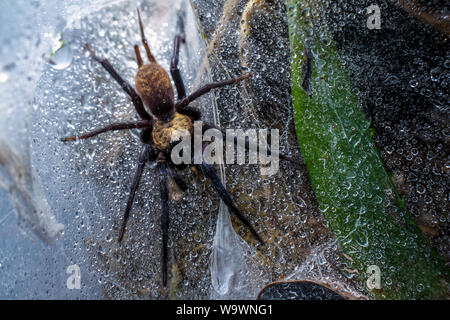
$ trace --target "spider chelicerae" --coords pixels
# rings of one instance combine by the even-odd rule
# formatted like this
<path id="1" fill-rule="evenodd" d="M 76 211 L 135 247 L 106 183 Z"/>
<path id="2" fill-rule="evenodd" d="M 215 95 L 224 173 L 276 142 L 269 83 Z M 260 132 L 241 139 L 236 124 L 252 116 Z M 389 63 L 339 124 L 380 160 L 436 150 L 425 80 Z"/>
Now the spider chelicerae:
<path id="1" fill-rule="evenodd" d="M 183 164 L 176 165 L 172 162 L 170 154 L 173 147 L 172 134 L 179 130 L 193 134 L 193 122 L 201 119 L 201 111 L 194 107 L 188 106 L 192 101 L 214 89 L 236 83 L 250 77 L 249 73 L 229 80 L 207 84 L 191 94 L 187 96 L 178 65 L 180 44 L 185 41 L 182 34 L 175 35 L 173 54 L 170 66 L 170 72 L 176 88 L 178 100 L 174 101 L 174 93 L 168 73 L 157 63 L 151 52 L 145 36 L 139 9 L 137 9 L 141 38 L 149 63 L 145 64 L 142 59 L 138 45 L 134 46 L 138 67 L 138 71 L 135 77 L 136 90 L 116 72 L 112 65 L 105 59 L 97 56 L 90 45 L 86 44 L 87 49 L 95 60 L 100 63 L 130 97 L 141 120 L 130 122 L 114 123 L 102 128 L 84 134 L 62 138 L 64 142 L 90 138 L 99 134 L 110 131 L 132 129 L 141 129 L 140 138 L 143 145 L 141 150 L 128 197 L 118 238 L 119 243 L 123 238 L 127 222 L 138 186 L 146 163 L 152 161 L 157 161 L 156 169 L 159 182 L 162 212 L 160 220 L 162 235 L 161 268 L 163 285 L 167 286 L 168 239 L 169 213 L 168 202 L 169 198 L 168 177 L 172 178 L 181 190 L 187 190 L 187 186 L 177 171 L 184 169 L 187 165 Z M 210 180 L 215 190 L 229 209 L 249 230 L 260 243 L 265 244 L 250 223 L 237 207 L 221 181 L 214 166 L 203 161 L 202 163 L 193 165 Z M 301 165 L 301 163 L 280 153 L 279 158 Z M 206 124 L 202 129 L 217 128 L 211 124 Z M 225 136 L 225 130 L 220 129 Z M 234 144 L 238 143 L 235 137 Z M 248 151 L 248 142 L 245 146 Z"/>

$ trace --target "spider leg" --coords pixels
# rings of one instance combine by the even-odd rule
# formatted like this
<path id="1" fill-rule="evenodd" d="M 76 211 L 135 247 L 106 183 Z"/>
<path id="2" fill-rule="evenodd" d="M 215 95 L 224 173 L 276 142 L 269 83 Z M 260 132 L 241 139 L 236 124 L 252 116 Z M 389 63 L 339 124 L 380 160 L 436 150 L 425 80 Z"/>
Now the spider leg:
<path id="1" fill-rule="evenodd" d="M 156 63 L 156 61 L 154 57 L 151 53 L 149 46 L 144 33 L 143 23 L 142 22 L 139 8 L 137 8 L 138 17 L 140 30 L 142 43 L 143 43 L 148 58 L 151 63 Z"/>
<path id="2" fill-rule="evenodd" d="M 289 162 L 293 163 L 302 168 L 306 167 L 305 166 L 304 162 L 295 159 L 291 157 L 281 153 L 278 153 L 279 158 L 285 161 L 289 161 Z M 223 136 L 223 140 L 226 141 L 226 130 L 223 129 L 213 124 L 209 123 L 204 123 L 204 129 L 206 130 L 212 128 L 217 129 L 221 131 Z M 245 138 L 245 143 L 244 148 L 245 146 L 246 151 L 249 151 L 249 141 L 247 135 Z M 272 153 L 271 149 L 269 145 L 267 145 L 267 151 L 268 155 L 271 155 Z M 237 146 L 238 140 L 236 135 L 234 138 L 234 146 L 238 147 Z M 189 106 L 185 109 L 190 108 Z M 274 154 L 276 154 L 275 151 Z"/>
<path id="3" fill-rule="evenodd" d="M 201 115 L 202 115 L 201 111 L 198 108 L 187 106 L 177 111 L 181 114 L 189 116 L 192 120 L 197 121 L 201 119 Z"/>
<path id="4" fill-rule="evenodd" d="M 185 39 L 183 34 L 179 34 L 175 36 L 174 40 L 174 44 L 173 55 L 171 59 L 171 64 L 170 69 L 171 75 L 176 87 L 177 92 L 178 100 L 183 99 L 186 95 L 185 88 L 178 65 L 179 57 L 180 42 L 185 42 Z"/>
<path id="5" fill-rule="evenodd" d="M 147 161 L 151 160 L 152 154 L 152 149 L 150 145 L 144 145 L 141 151 L 139 158 L 137 167 L 134 176 L 131 186 L 129 195 L 127 200 L 127 204 L 124 213 L 121 228 L 119 234 L 118 240 L 119 244 L 122 240 L 125 232 L 127 222 L 131 209 L 132 205 L 134 201 L 135 194 L 140 182 L 145 165 Z"/>
<path id="6" fill-rule="evenodd" d="M 160 162 L 160 163 L 157 169 L 159 179 L 160 187 L 161 205 L 162 211 L 160 220 L 161 224 L 162 238 L 162 249 L 161 253 L 162 271 L 162 278 L 163 286 L 167 286 L 167 273 L 168 251 L 168 238 L 169 218 L 169 214 L 168 199 L 169 201 L 167 178 L 167 168 L 165 162 Z"/>
<path id="7" fill-rule="evenodd" d="M 187 184 L 184 181 L 175 169 L 174 167 L 169 165 L 168 168 L 168 172 L 177 185 L 183 192 L 187 190 L 188 188 Z"/>
<path id="8" fill-rule="evenodd" d="M 250 231 L 257 240 L 264 246 L 264 243 L 256 231 L 245 217 L 241 212 L 235 205 L 231 197 L 222 183 L 214 167 L 214 166 L 204 163 L 195 166 L 212 182 L 214 188 L 219 195 L 223 201 L 231 211 Z"/>
<path id="9" fill-rule="evenodd" d="M 138 45 L 134 45 L 134 48 L 135 52 L 138 65 L 139 68 L 143 65 L 143 61 L 141 57 L 140 51 Z"/>
<path id="10" fill-rule="evenodd" d="M 208 84 L 199 89 L 186 97 L 178 101 L 175 105 L 177 111 L 178 111 L 185 107 L 191 102 L 215 88 L 217 88 L 233 84 L 248 78 L 251 77 L 251 76 L 250 72 L 246 74 L 239 77 L 219 82 L 216 82 Z"/>
<path id="11" fill-rule="evenodd" d="M 152 118 L 145 110 L 141 99 L 131 85 L 120 76 L 115 70 L 108 60 L 104 58 L 98 57 L 93 50 L 89 43 L 87 43 L 86 46 L 88 50 L 94 59 L 102 65 L 106 70 L 119 84 L 122 88 L 131 98 L 137 112 L 142 119 L 149 120 Z"/>
<path id="12" fill-rule="evenodd" d="M 125 123 L 114 123 L 102 128 L 97 129 L 82 135 L 71 136 L 67 137 L 61 138 L 61 141 L 65 142 L 78 140 L 90 138 L 99 134 L 110 131 L 123 130 L 127 129 L 142 128 L 149 128 L 152 126 L 152 122 L 148 120 L 141 120 L 133 122 Z"/>

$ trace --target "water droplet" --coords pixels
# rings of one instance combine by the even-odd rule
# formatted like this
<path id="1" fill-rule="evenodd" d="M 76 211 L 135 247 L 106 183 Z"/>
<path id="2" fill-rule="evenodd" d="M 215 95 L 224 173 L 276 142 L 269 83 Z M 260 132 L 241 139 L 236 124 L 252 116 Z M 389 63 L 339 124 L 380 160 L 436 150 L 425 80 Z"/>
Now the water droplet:
<path id="1" fill-rule="evenodd" d="M 56 50 L 49 60 L 49 61 L 53 68 L 59 70 L 67 68 L 71 63 L 72 59 L 72 53 L 69 45 L 68 45 L 64 42 L 62 42 L 60 48 Z"/>
<path id="2" fill-rule="evenodd" d="M 418 85 L 419 84 L 418 81 L 414 80 L 410 80 L 409 83 L 409 84 L 412 88 L 416 88 Z"/>
<path id="3" fill-rule="evenodd" d="M 1 71 L 0 72 L 0 83 L 3 83 L 9 80 L 9 73 Z"/>

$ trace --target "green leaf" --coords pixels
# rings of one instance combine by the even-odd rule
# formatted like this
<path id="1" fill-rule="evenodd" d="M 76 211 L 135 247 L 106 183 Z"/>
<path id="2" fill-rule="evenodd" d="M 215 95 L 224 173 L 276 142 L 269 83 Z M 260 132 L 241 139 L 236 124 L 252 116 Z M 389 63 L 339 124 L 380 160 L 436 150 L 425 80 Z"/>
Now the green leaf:
<path id="1" fill-rule="evenodd" d="M 358 272 L 361 280 L 368 291 L 376 298 L 399 299 L 445 298 L 449 270 L 424 238 L 406 208 L 403 201 L 397 194 L 390 176 L 384 168 L 373 140 L 373 133 L 355 96 L 330 34 L 322 25 L 319 29 L 317 20 L 322 9 L 320 1 L 289 0 L 288 8 L 291 52 L 292 93 L 296 130 L 301 151 L 320 207 L 332 231 L 336 236 L 343 252 L 353 260 L 353 266 Z M 368 278 L 375 279 L 367 271 L 371 265 L 379 266 L 381 285 L 379 289 L 367 285 Z"/>

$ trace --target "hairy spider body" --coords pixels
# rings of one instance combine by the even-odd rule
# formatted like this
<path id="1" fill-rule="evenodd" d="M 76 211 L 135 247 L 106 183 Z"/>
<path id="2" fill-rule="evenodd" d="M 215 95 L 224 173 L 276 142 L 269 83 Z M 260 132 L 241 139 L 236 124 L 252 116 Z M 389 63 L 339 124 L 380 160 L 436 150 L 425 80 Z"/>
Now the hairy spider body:
<path id="1" fill-rule="evenodd" d="M 174 114 L 174 93 L 170 79 L 168 74 L 163 67 L 155 63 L 151 63 L 140 66 L 135 78 L 135 83 L 137 91 L 142 100 L 147 111 L 148 111 L 157 118 L 166 121 Z"/>
<path id="2" fill-rule="evenodd" d="M 153 125 L 152 136 L 154 147 L 158 150 L 164 152 L 169 153 L 173 142 L 178 141 L 186 134 L 192 136 L 194 127 L 192 119 L 189 116 L 176 112 L 169 122 L 156 120 Z"/>
<path id="3" fill-rule="evenodd" d="M 185 191 L 187 186 L 176 170 L 186 168 L 186 164 L 175 165 L 171 160 L 170 154 L 171 148 L 179 139 L 180 132 L 193 134 L 193 121 L 201 119 L 201 111 L 188 105 L 192 101 L 215 88 L 231 85 L 250 77 L 250 73 L 239 77 L 206 85 L 186 96 L 185 88 L 178 67 L 178 60 L 180 43 L 184 41 L 183 35 L 176 35 L 174 41 L 174 52 L 171 60 L 170 73 L 175 84 L 178 100 L 174 101 L 174 93 L 168 73 L 157 63 L 151 52 L 145 37 L 139 10 L 138 15 L 141 37 L 149 62 L 144 64 L 137 44 L 134 48 L 139 68 L 135 77 L 136 90 L 116 72 L 113 66 L 105 59 L 97 56 L 89 44 L 85 44 L 91 55 L 117 82 L 130 97 L 141 120 L 131 122 L 115 123 L 109 125 L 84 134 L 62 138 L 64 142 L 89 138 L 108 131 L 131 129 L 141 129 L 141 139 L 143 146 L 137 162 L 137 166 L 132 181 L 119 234 L 118 241 L 122 241 L 137 189 L 146 163 L 152 161 L 157 161 L 156 171 L 160 187 L 161 209 L 161 216 L 160 220 L 162 237 L 161 260 L 162 283 L 165 287 L 167 283 L 168 243 L 169 212 L 168 177 L 172 178 L 181 190 Z M 192 165 L 209 179 L 214 189 L 229 209 L 249 230 L 256 239 L 263 245 L 262 240 L 247 219 L 237 207 L 221 181 L 214 167 L 206 162 Z M 280 158 L 301 165 L 302 163 L 279 153 Z M 206 124 L 205 128 L 214 128 L 213 124 Z"/>

